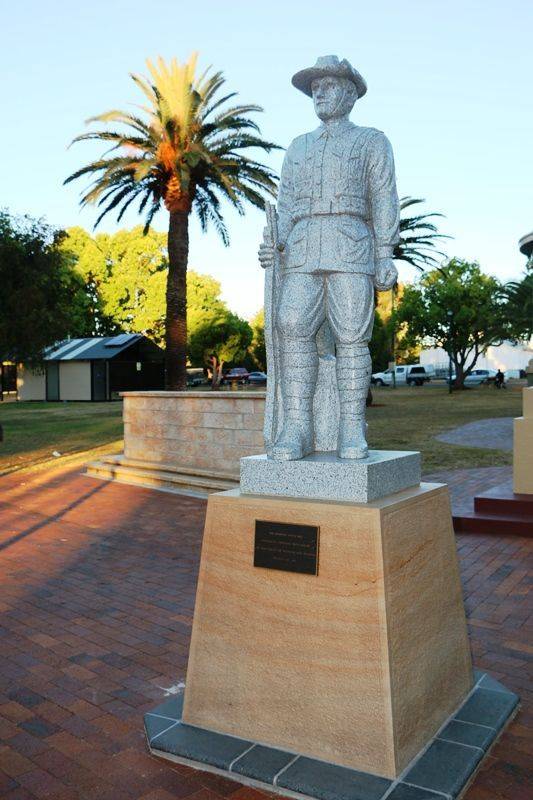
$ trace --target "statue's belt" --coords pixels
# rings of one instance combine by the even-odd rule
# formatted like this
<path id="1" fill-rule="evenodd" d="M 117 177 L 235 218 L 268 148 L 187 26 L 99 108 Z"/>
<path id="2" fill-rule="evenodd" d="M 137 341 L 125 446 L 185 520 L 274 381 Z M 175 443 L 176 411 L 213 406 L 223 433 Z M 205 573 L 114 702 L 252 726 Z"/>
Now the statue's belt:
<path id="1" fill-rule="evenodd" d="M 342 214 L 357 217 L 364 220 L 368 219 L 368 204 L 365 199 L 356 197 L 340 197 L 327 200 L 306 198 L 295 199 L 291 215 L 294 222 L 299 221 L 308 217 L 317 216 L 335 215 Z"/>

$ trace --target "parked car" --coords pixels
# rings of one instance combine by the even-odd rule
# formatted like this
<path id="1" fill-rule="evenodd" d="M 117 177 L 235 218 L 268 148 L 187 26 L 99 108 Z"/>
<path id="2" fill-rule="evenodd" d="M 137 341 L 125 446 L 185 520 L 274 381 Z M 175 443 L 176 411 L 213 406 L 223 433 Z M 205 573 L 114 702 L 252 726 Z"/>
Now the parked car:
<path id="1" fill-rule="evenodd" d="M 478 386 L 483 384 L 487 384 L 494 381 L 497 371 L 490 369 L 475 369 L 464 379 L 464 385 L 469 386 Z M 456 379 L 455 372 L 452 376 L 452 384 Z"/>
<path id="2" fill-rule="evenodd" d="M 244 384 L 248 383 L 249 373 L 245 368 L 241 367 L 237 367 L 231 369 L 225 374 L 222 382 L 225 383 L 231 383 L 236 382 L 240 384 Z"/>
<path id="3" fill-rule="evenodd" d="M 194 387 L 202 385 L 206 382 L 204 372 L 204 370 L 200 368 L 187 368 L 187 386 Z"/>
<path id="4" fill-rule="evenodd" d="M 266 373 L 260 371 L 250 372 L 248 378 L 248 382 L 255 385 L 266 384 L 267 378 Z"/>
<path id="5" fill-rule="evenodd" d="M 394 373 L 396 385 L 415 385 L 419 386 L 431 379 L 432 372 L 430 368 L 418 364 L 416 365 L 396 365 L 394 369 L 390 368 L 383 372 L 373 373 L 371 380 L 373 385 L 380 386 L 390 386 L 393 382 L 393 375 Z"/>

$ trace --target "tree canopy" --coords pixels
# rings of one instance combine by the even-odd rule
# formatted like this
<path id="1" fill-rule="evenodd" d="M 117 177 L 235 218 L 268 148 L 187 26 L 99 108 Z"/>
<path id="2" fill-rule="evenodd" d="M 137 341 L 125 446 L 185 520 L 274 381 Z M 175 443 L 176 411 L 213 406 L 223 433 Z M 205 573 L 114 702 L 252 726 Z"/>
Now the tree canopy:
<path id="1" fill-rule="evenodd" d="M 99 319 L 99 333 L 103 335 L 117 331 L 144 333 L 160 345 L 164 338 L 165 291 L 168 262 L 165 234 L 152 230 L 144 237 L 141 225 L 130 229 L 122 229 L 113 234 L 98 234 L 94 238 L 81 228 L 68 229 L 66 238 L 62 244 L 63 249 L 75 262 L 88 287 L 93 293 Z"/>
<path id="2" fill-rule="evenodd" d="M 454 258 L 440 270 L 434 269 L 424 274 L 416 284 L 405 287 L 398 309 L 398 320 L 407 326 L 406 339 L 416 344 L 427 344 L 444 349 L 451 357 L 456 377 L 455 386 L 463 388 L 464 380 L 475 366 L 478 358 L 490 345 L 497 345 L 507 338 L 512 338 L 512 329 L 507 311 L 506 299 L 503 285 L 495 278 L 483 273 L 477 263 Z"/>
<path id="3" fill-rule="evenodd" d="M 18 218 L 12 216 L 6 211 L 0 211 L 0 358 L 36 365 L 41 362 L 46 348 L 70 336 L 89 336 L 93 334 L 93 321 L 90 297 L 87 293 L 83 278 L 62 251 L 64 233 L 49 226 L 45 222 L 28 217 Z"/>
<path id="4" fill-rule="evenodd" d="M 191 365 L 207 367 L 211 374 L 212 388 L 217 388 L 220 383 L 224 369 L 231 366 L 239 366 L 244 359 L 252 340 L 252 330 L 248 322 L 226 309 L 214 317 L 199 325 L 195 331 L 190 335 L 188 348 Z"/>
<path id="5" fill-rule="evenodd" d="M 164 344 L 165 296 L 168 261 L 165 234 L 151 230 L 145 236 L 140 225 L 130 229 L 122 229 L 113 234 L 99 234 L 92 236 L 81 228 L 70 228 L 60 246 L 94 294 L 99 317 L 101 335 L 119 330 L 126 332 L 143 333 L 159 344 Z M 193 333 L 202 324 L 228 310 L 221 299 L 221 284 L 210 276 L 189 271 L 187 275 L 187 292 L 189 333 Z"/>
<path id="6" fill-rule="evenodd" d="M 252 339 L 249 352 L 254 368 L 264 372 L 267 370 L 266 347 L 264 325 L 264 310 L 262 307 L 250 321 L 250 325 L 252 330 Z"/>

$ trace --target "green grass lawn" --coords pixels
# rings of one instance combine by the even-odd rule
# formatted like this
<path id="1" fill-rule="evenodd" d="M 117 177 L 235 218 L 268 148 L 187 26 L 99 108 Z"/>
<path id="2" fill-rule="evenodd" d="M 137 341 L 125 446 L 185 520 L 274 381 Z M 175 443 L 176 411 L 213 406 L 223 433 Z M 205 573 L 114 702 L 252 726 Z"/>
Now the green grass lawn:
<path id="1" fill-rule="evenodd" d="M 375 407 L 368 409 L 369 441 L 372 448 L 421 450 L 423 458 L 423 469 L 426 473 L 441 469 L 512 464 L 512 453 L 493 450 L 461 447 L 436 441 L 433 437 L 441 432 L 475 420 L 503 416 L 512 417 L 521 415 L 521 392 L 518 387 L 510 387 L 505 391 L 497 391 L 492 387 L 480 387 L 449 395 L 444 387 L 428 386 L 419 388 L 373 389 Z M 0 444 L 0 473 L 54 460 L 53 451 L 65 455 L 88 451 L 108 444 L 110 452 L 119 450 L 122 437 L 122 403 L 82 403 L 0 402 L 0 422 L 4 428 L 4 442 Z"/>
<path id="2" fill-rule="evenodd" d="M 507 389 L 498 391 L 492 386 L 482 386 L 448 394 L 446 387 L 434 385 L 401 389 L 377 388 L 372 390 L 375 406 L 368 409 L 369 443 L 372 448 L 421 450 L 423 472 L 428 473 L 436 470 L 512 464 L 512 452 L 457 446 L 437 441 L 433 437 L 437 434 L 470 422 L 486 418 L 522 416 L 522 387 L 510 385 Z"/>
<path id="3" fill-rule="evenodd" d="M 0 419 L 4 432 L 4 441 L 0 443 L 0 473 L 17 469 L 54 459 L 53 451 L 65 455 L 85 451 L 122 439 L 122 402 L 93 403 L 71 402 L 66 403 L 26 402 L 0 402 Z"/>

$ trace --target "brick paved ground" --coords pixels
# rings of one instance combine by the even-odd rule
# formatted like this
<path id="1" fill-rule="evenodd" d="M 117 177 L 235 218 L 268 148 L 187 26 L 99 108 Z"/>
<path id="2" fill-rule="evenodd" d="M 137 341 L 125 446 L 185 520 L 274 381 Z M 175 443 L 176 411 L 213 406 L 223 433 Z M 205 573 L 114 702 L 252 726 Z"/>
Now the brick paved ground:
<path id="1" fill-rule="evenodd" d="M 146 754 L 141 715 L 163 698 L 166 689 L 184 680 L 205 505 L 205 501 L 85 478 L 74 472 L 5 477 L 0 481 L 0 741 L 0 796 L 5 800 L 169 800 L 186 797 L 195 800 L 258 800 L 265 795 L 227 780 L 160 761 Z M 494 749 L 467 795 L 468 800 L 522 800 L 531 799 L 533 702 L 528 670 L 533 656 L 531 606 L 528 601 L 533 540 L 461 535 L 458 544 L 475 663 L 521 694 L 524 707 Z"/>
<path id="2" fill-rule="evenodd" d="M 451 470 L 444 470 L 423 476 L 426 481 L 448 483 L 453 511 L 457 515 L 474 511 L 474 496 L 482 492 L 512 479 L 512 466 L 491 467 Z"/>

